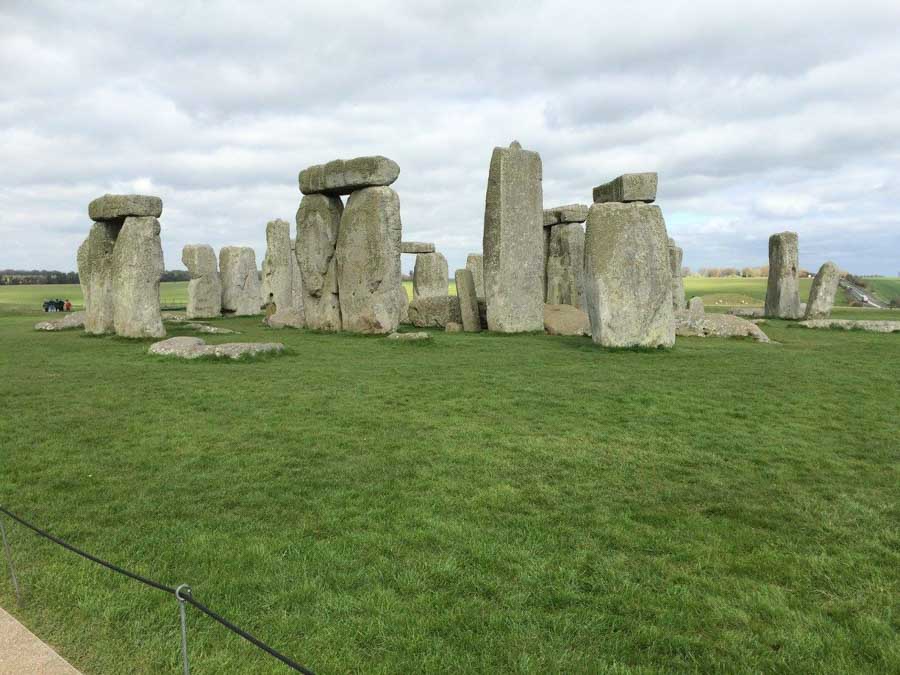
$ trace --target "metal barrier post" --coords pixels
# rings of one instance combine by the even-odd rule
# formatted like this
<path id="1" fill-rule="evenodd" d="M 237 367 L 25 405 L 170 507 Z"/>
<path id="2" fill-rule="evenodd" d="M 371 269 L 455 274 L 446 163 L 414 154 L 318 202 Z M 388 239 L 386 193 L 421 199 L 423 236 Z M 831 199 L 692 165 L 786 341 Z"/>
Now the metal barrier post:
<path id="1" fill-rule="evenodd" d="M 183 666 L 183 675 L 189 675 L 190 671 L 187 647 L 186 612 L 185 609 L 185 599 L 180 595 L 183 588 L 190 594 L 190 587 L 184 583 L 176 588 L 175 595 L 179 602 L 179 608 L 181 631 L 181 646 Z"/>
<path id="2" fill-rule="evenodd" d="M 16 602 L 18 607 L 22 608 L 22 602 L 20 589 L 14 566 L 11 550 L 8 541 L 5 527 L 2 516 L 0 518 L 0 535 L 2 535 L 2 540 L 7 561 L 16 597 Z"/>

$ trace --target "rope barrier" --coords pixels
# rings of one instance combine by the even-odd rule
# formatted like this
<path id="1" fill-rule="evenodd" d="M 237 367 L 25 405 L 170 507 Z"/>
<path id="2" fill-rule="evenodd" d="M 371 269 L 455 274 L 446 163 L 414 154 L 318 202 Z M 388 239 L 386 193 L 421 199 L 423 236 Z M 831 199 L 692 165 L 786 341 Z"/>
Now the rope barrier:
<path id="1" fill-rule="evenodd" d="M 123 568 L 80 549 L 36 526 L 0 505 L 0 512 L 42 537 L 90 561 L 148 586 L 172 595 L 179 601 L 180 608 L 183 666 L 184 674 L 188 673 L 186 621 L 184 611 L 184 602 L 189 604 L 212 619 L 294 670 L 305 675 L 315 675 L 314 672 L 279 652 L 195 599 L 189 586 L 184 584 L 175 588 Z M 12 568 L 11 557 L 3 530 L 4 542 L 17 595 L 19 591 L 18 581 Z"/>

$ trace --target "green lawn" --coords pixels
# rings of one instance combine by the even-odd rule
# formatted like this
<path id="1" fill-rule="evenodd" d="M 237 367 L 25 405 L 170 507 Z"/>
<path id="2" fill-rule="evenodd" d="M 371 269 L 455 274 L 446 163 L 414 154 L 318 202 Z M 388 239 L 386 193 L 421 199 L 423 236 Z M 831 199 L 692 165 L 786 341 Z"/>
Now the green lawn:
<path id="1" fill-rule="evenodd" d="M 0 305 L 0 370 L 3 394 L 0 427 L 0 503 L 89 551 L 168 584 L 191 583 L 196 597 L 320 673 L 517 672 L 649 673 L 660 672 L 900 672 L 900 403 L 896 373 L 900 335 L 810 330 L 775 321 L 763 327 L 777 345 L 686 337 L 669 352 L 608 352 L 582 338 L 434 333 L 433 344 L 396 344 L 382 338 L 267 330 L 255 319 L 223 319 L 216 323 L 243 331 L 238 340 L 283 340 L 289 355 L 249 362 L 186 362 L 150 357 L 147 342 L 32 331 L 40 312 L 15 313 Z M 174 599 L 90 564 L 12 524 L 9 535 L 27 604 L 17 610 L 6 572 L 0 577 L 0 603 L 87 674 L 179 672 L 177 605 Z M 192 673 L 283 673 L 286 668 L 189 608 Z M 844 309 L 837 316 L 892 316 L 886 312 Z"/>
<path id="2" fill-rule="evenodd" d="M 56 285 L 38 285 L 0 286 L 0 311 L 40 310 L 43 301 L 50 299 L 69 299 L 73 304 L 74 310 L 83 309 L 83 299 L 80 286 L 72 284 L 60 284 Z M 187 302 L 187 282 L 167 282 L 160 285 L 161 302 L 163 306 L 173 306 L 184 307 Z"/>
<path id="3" fill-rule="evenodd" d="M 889 302 L 895 298 L 900 298 L 900 278 L 876 277 L 866 278 L 870 288 L 884 301 Z"/>
<path id="4" fill-rule="evenodd" d="M 704 300 L 704 305 L 714 305 L 719 304 L 727 306 L 762 306 L 765 302 L 767 279 L 763 277 L 747 278 L 734 277 L 730 278 L 685 277 L 684 282 L 686 297 L 701 296 Z M 812 279 L 800 279 L 800 296 L 802 302 L 806 302 L 811 288 Z M 845 293 L 839 290 L 835 299 L 835 306 L 847 306 L 848 302 Z"/>

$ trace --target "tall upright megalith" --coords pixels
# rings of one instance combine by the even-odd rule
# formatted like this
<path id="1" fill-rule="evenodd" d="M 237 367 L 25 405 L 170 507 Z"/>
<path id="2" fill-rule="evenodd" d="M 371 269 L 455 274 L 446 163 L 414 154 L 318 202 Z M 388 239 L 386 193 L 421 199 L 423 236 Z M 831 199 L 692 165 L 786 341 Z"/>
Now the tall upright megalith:
<path id="1" fill-rule="evenodd" d="M 304 312 L 302 277 L 297 259 L 296 250 L 296 239 L 291 239 L 290 242 L 291 249 L 290 256 L 291 278 L 292 298 L 291 308 L 296 312 L 302 316 Z"/>
<path id="2" fill-rule="evenodd" d="M 466 269 L 460 269 L 455 271 L 455 281 L 459 302 L 461 323 L 465 332 L 480 332 L 482 328 L 481 325 L 478 304 L 474 279 L 470 270 Z"/>
<path id="3" fill-rule="evenodd" d="M 342 327 L 335 254 L 335 249 L 344 208 L 340 197 L 321 194 L 309 194 L 302 197 L 296 217 L 297 230 L 296 255 L 302 279 L 304 313 L 308 327 L 315 330 L 340 331 Z"/>
<path id="4" fill-rule="evenodd" d="M 585 297 L 593 341 L 607 347 L 671 347 L 675 341 L 675 326 L 673 306 L 671 272 L 668 249 L 668 239 L 662 213 L 658 206 L 637 202 L 627 203 L 606 202 L 592 204 L 588 217 L 585 240 L 584 269 Z"/>
<path id="5" fill-rule="evenodd" d="M 668 244 L 669 260 L 670 264 L 672 280 L 673 310 L 677 311 L 685 309 L 686 305 L 683 278 L 683 249 L 677 245 L 673 238 L 668 238 Z"/>
<path id="6" fill-rule="evenodd" d="M 281 219 L 267 222 L 266 231 L 267 248 L 262 267 L 261 292 L 261 300 L 263 304 L 269 302 L 270 293 L 278 311 L 282 311 L 292 308 L 291 244 L 289 223 Z"/>
<path id="7" fill-rule="evenodd" d="M 837 291 L 840 279 L 840 271 L 835 263 L 828 261 L 821 266 L 812 283 L 804 317 L 805 320 L 829 318 Z"/>
<path id="8" fill-rule="evenodd" d="M 261 314 L 260 283 L 256 263 L 255 252 L 251 247 L 227 246 L 220 249 L 219 258 L 219 269 L 222 288 L 222 310 L 240 316 L 249 316 Z"/>
<path id="9" fill-rule="evenodd" d="M 94 222 L 88 236 L 79 248 L 77 256 L 79 279 L 83 294 L 85 309 L 85 332 L 92 334 L 101 335 L 115 332 L 114 314 L 115 310 L 115 298 L 113 282 L 113 251 L 122 223 Z"/>
<path id="10" fill-rule="evenodd" d="M 447 295 L 449 286 L 449 270 L 446 258 L 439 252 L 417 254 L 413 274 L 413 297 L 434 297 Z"/>
<path id="11" fill-rule="evenodd" d="M 801 315 L 798 274 L 799 260 L 797 233 L 787 231 L 771 235 L 769 242 L 769 267 L 765 307 L 765 313 L 768 317 L 788 319 L 799 319 Z"/>
<path id="12" fill-rule="evenodd" d="M 398 194 L 386 185 L 355 190 L 350 196 L 340 222 L 335 252 L 341 319 L 344 330 L 366 333 L 390 333 L 396 329 L 399 321 L 400 305 L 397 289 L 401 282 L 401 265 L 400 254 L 401 232 L 400 204 Z"/>
<path id="13" fill-rule="evenodd" d="M 584 268 L 583 264 L 585 235 L 582 225 L 578 222 L 555 224 L 550 229 L 550 238 L 546 266 L 547 287 L 546 304 L 570 305 L 585 311 L 584 296 Z"/>
<path id="14" fill-rule="evenodd" d="M 117 335 L 131 338 L 162 337 L 166 334 L 161 317 L 159 291 L 160 280 L 164 270 L 163 255 L 160 238 L 160 224 L 156 217 L 151 216 L 125 217 L 125 219 L 116 241 L 113 253 L 113 280 L 115 300 L 114 322 Z"/>
<path id="15" fill-rule="evenodd" d="M 216 253 L 211 246 L 203 244 L 197 245 L 184 245 L 182 255 L 182 262 L 187 268 L 191 278 L 188 284 L 188 298 L 186 315 L 188 319 L 218 317 L 221 313 L 222 288 L 217 265 Z"/>
<path id="16" fill-rule="evenodd" d="M 467 255 L 466 267 L 472 274 L 475 286 L 476 294 L 478 298 L 484 298 L 483 256 L 481 254 L 471 253 Z"/>
<path id="17" fill-rule="evenodd" d="M 483 267 L 488 326 L 491 331 L 510 333 L 543 330 L 543 220 L 542 167 L 540 154 L 525 150 L 515 141 L 507 148 L 495 147 L 491 159 L 486 194 L 483 239 Z"/>

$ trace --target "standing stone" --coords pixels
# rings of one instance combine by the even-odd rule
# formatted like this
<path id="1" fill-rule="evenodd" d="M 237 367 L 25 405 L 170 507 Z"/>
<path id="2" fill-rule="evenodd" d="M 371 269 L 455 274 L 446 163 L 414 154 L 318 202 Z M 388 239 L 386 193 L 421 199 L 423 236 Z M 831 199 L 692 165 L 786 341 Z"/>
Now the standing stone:
<path id="1" fill-rule="evenodd" d="M 703 320 L 705 316 L 705 310 L 704 303 L 701 297 L 695 296 L 690 299 L 688 306 L 688 319 L 690 323 L 696 323 Z"/>
<path id="2" fill-rule="evenodd" d="M 801 314 L 798 273 L 799 260 L 798 251 L 798 235 L 793 232 L 784 232 L 771 235 L 769 241 L 769 268 L 765 308 L 765 313 L 768 317 L 788 319 L 799 319 Z"/>
<path id="3" fill-rule="evenodd" d="M 398 316 L 398 320 L 399 324 L 409 324 L 409 296 L 402 281 L 398 288 L 398 305 L 399 309 Z"/>
<path id="4" fill-rule="evenodd" d="M 212 247 L 208 245 L 187 245 L 183 247 L 182 261 L 189 271 L 191 279 L 188 285 L 188 299 L 186 315 L 188 319 L 218 317 L 221 313 L 222 288 L 217 267 L 216 255 Z"/>
<path id="5" fill-rule="evenodd" d="M 570 305 L 582 310 L 586 309 L 584 301 L 584 232 L 580 223 L 575 222 L 555 225 L 547 230 L 551 232 L 547 262 L 547 303 L 555 305 Z"/>
<path id="6" fill-rule="evenodd" d="M 397 289 L 401 282 L 401 264 L 400 253 L 401 231 L 400 204 L 398 195 L 390 187 L 369 187 L 352 193 L 342 216 L 335 251 L 341 318 L 344 330 L 365 333 L 391 333 L 397 328 L 400 313 Z"/>
<path id="7" fill-rule="evenodd" d="M 820 268 L 813 281 L 805 312 L 804 320 L 829 318 L 832 308 L 840 279 L 840 270 L 834 262 L 827 261 Z"/>
<path id="8" fill-rule="evenodd" d="M 296 254 L 302 280 L 303 292 L 303 306 L 307 327 L 315 330 L 340 331 L 342 326 L 337 277 L 335 249 L 344 207 L 340 198 L 321 195 L 307 195 L 302 198 L 296 217 L 297 229 Z"/>
<path id="9" fill-rule="evenodd" d="M 290 256 L 291 278 L 292 297 L 291 308 L 302 316 L 304 314 L 302 278 L 296 254 L 296 239 L 291 239 L 291 252 Z"/>
<path id="10" fill-rule="evenodd" d="M 80 283 L 83 294 L 85 310 L 85 332 L 92 334 L 101 335 L 115 332 L 114 314 L 115 310 L 115 298 L 113 282 L 113 256 L 114 246 L 122 224 L 118 224 L 98 222 L 93 224 L 89 234 L 78 250 L 77 259 Z"/>
<path id="11" fill-rule="evenodd" d="M 514 141 L 508 148 L 494 148 L 491 160 L 486 195 L 483 241 L 484 263 L 484 280 L 488 326 L 491 331 L 510 333 L 543 330 L 543 223 L 542 168 L 540 154 L 522 149 L 519 143 Z"/>
<path id="12" fill-rule="evenodd" d="M 266 230 L 267 250 L 263 261 L 261 287 L 261 304 L 265 305 L 269 300 L 270 293 L 278 311 L 284 311 L 292 307 L 291 251 L 289 222 L 279 219 L 267 223 Z"/>
<path id="13" fill-rule="evenodd" d="M 446 258 L 440 252 L 417 254 L 413 276 L 413 297 L 431 297 L 447 295 L 449 290 L 448 265 Z"/>
<path id="14" fill-rule="evenodd" d="M 593 203 L 622 202 L 620 203 L 639 202 L 652 203 L 656 197 L 658 177 L 655 172 L 624 174 L 609 182 L 598 186 L 593 189 Z"/>
<path id="15" fill-rule="evenodd" d="M 160 309 L 159 287 L 164 268 L 163 254 L 160 239 L 160 223 L 154 216 L 126 218 L 116 241 L 113 253 L 113 285 L 115 297 L 114 323 L 117 335 L 132 338 L 159 337 L 165 336 Z"/>
<path id="16" fill-rule="evenodd" d="M 472 274 L 474 281 L 477 298 L 484 298 L 483 255 L 473 253 L 467 255 L 466 267 Z"/>
<path id="17" fill-rule="evenodd" d="M 676 340 L 667 234 L 660 207 L 638 203 L 596 203 L 591 207 L 587 222 L 584 263 L 585 300 L 587 305 L 593 341 L 607 347 L 671 347 Z"/>
<path id="18" fill-rule="evenodd" d="M 227 246 L 220 249 L 219 260 L 219 267 L 222 290 L 222 311 L 231 312 L 238 316 L 249 316 L 261 314 L 260 291 L 260 286 L 254 250 L 249 247 Z"/>
<path id="19" fill-rule="evenodd" d="M 669 238 L 668 243 L 669 260 L 670 264 L 672 280 L 673 308 L 676 312 L 685 308 L 685 297 L 682 272 L 683 258 L 683 249 L 679 247 L 673 239 Z"/>
<path id="20" fill-rule="evenodd" d="M 481 324 L 478 307 L 478 300 L 473 276 L 470 270 L 466 269 L 460 269 L 455 271 L 455 279 L 457 295 L 459 302 L 462 326 L 465 332 L 481 332 Z"/>
<path id="21" fill-rule="evenodd" d="M 369 157 L 360 157 L 349 160 L 335 160 L 323 165 L 314 165 L 300 172 L 299 177 L 300 190 L 305 195 L 321 193 L 333 196 L 345 195 L 366 187 L 391 185 L 398 178 L 400 170 L 398 163 L 383 156 L 371 156 Z"/>
<path id="22" fill-rule="evenodd" d="M 542 274 L 541 279 L 544 302 L 547 303 L 548 281 L 548 274 L 547 272 L 549 260 L 551 233 L 552 235 L 551 228 L 543 227 L 542 256 Z"/>

